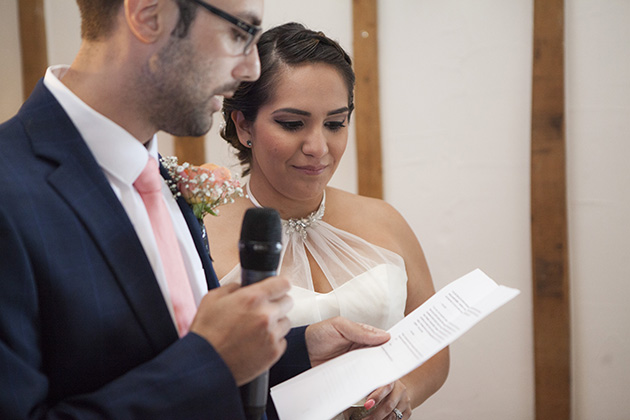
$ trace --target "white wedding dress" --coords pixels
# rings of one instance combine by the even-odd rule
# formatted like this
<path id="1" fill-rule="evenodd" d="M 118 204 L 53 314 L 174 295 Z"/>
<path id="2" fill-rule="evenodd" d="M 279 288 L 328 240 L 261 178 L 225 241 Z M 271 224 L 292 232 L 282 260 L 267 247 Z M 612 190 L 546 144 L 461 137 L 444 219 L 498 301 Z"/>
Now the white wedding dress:
<path id="1" fill-rule="evenodd" d="M 325 210 L 325 195 L 319 209 L 304 219 L 283 221 L 283 247 L 279 272 L 289 277 L 293 283 L 290 294 L 294 300 L 294 305 L 288 316 L 294 327 L 313 323 L 339 315 L 354 321 L 368 324 L 386 330 L 404 317 L 407 293 L 407 276 L 403 259 L 400 255 L 370 243 L 355 235 L 339 229 L 321 220 Z M 312 278 L 307 257 L 307 251 L 311 254 L 331 285 L 333 290 L 327 293 L 319 293 L 314 290 Z M 221 284 L 236 283 L 240 284 L 240 265 L 236 265 L 225 277 L 220 280 Z M 257 206 L 261 207 L 252 195 L 248 188 L 249 199 Z"/>

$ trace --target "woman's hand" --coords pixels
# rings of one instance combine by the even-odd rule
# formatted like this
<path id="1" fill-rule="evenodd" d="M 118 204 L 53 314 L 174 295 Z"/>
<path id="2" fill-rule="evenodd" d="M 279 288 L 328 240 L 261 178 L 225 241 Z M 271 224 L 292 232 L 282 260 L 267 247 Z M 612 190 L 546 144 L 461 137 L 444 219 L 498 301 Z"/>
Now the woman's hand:
<path id="1" fill-rule="evenodd" d="M 406 386 L 399 380 L 380 388 L 374 391 L 367 397 L 366 408 L 373 408 L 369 415 L 364 420 L 392 420 L 409 419 L 412 413 L 412 408 Z"/>

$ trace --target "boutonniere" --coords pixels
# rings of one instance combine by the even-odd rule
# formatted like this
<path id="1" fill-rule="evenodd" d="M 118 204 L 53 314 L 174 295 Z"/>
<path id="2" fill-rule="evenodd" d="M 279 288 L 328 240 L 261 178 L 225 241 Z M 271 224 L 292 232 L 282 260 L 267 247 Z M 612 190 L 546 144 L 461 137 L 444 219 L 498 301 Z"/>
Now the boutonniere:
<path id="1" fill-rule="evenodd" d="M 161 157 L 161 163 L 167 170 L 171 178 L 167 182 L 175 197 L 182 196 L 191 207 L 197 219 L 202 222 L 205 214 L 218 215 L 218 206 L 233 202 L 235 198 L 243 196 L 243 190 L 238 179 L 234 179 L 228 169 L 211 163 L 207 163 L 200 166 L 195 166 L 188 163 L 179 164 L 176 156 Z"/>

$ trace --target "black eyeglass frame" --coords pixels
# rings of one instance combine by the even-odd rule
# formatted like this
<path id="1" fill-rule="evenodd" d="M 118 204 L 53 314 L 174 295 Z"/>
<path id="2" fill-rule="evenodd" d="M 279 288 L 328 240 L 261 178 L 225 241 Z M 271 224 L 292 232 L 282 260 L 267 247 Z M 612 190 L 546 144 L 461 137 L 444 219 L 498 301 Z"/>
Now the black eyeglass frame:
<path id="1" fill-rule="evenodd" d="M 203 7 L 211 13 L 227 21 L 236 26 L 241 30 L 245 32 L 250 36 L 244 47 L 243 54 L 248 55 L 251 51 L 251 49 L 258 34 L 260 34 L 263 29 L 259 26 L 250 24 L 224 11 L 201 0 L 191 0 L 194 2 Z"/>

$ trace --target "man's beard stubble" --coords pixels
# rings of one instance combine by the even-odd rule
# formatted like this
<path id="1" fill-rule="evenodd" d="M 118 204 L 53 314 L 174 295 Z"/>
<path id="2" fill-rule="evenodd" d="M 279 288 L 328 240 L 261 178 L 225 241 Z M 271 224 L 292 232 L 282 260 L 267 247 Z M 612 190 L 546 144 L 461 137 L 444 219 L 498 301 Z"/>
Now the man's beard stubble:
<path id="1" fill-rule="evenodd" d="M 146 99 L 144 103 L 148 110 L 149 118 L 158 129 L 176 136 L 203 136 L 211 129 L 213 118 L 209 106 L 213 93 L 205 93 L 205 88 L 211 81 L 212 62 L 201 69 L 200 61 L 195 59 L 195 52 L 187 38 L 172 37 L 164 48 L 146 64 L 138 82 L 142 84 Z"/>

